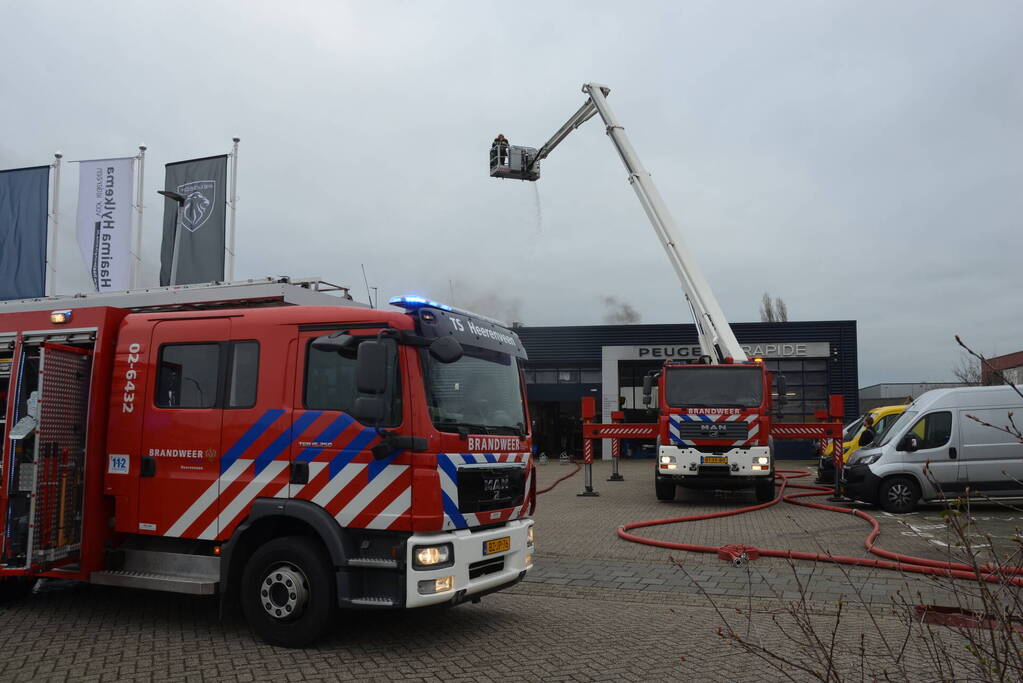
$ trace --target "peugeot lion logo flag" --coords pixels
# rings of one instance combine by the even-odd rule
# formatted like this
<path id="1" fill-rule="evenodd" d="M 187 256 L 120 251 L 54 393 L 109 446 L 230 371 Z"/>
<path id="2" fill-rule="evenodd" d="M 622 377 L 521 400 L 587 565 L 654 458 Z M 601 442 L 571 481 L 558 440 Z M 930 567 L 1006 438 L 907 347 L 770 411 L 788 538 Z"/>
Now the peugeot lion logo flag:
<path id="1" fill-rule="evenodd" d="M 169 199 L 165 201 L 161 258 L 160 284 L 164 286 L 171 284 L 172 266 L 175 236 L 181 239 L 178 260 L 176 284 L 187 284 L 224 281 L 226 225 L 226 203 L 223 189 L 226 185 L 228 155 L 170 163 L 166 165 L 165 187 L 182 196 L 185 202 L 179 207 L 178 201 Z"/>
<path id="2" fill-rule="evenodd" d="M 216 180 L 201 180 L 177 186 L 177 192 L 186 198 L 182 210 L 181 221 L 184 228 L 193 233 L 203 226 L 209 218 L 212 212 L 211 210 L 216 196 Z"/>

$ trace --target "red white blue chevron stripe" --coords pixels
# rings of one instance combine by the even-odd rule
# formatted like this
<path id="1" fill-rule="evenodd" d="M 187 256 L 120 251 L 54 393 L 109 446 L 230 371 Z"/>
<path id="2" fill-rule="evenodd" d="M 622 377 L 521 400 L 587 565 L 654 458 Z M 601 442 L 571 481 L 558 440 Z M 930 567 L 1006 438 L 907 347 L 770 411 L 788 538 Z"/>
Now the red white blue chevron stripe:
<path id="1" fill-rule="evenodd" d="M 731 442 L 732 447 L 740 447 L 748 445 L 755 440 L 759 432 L 759 424 L 756 411 L 717 415 L 699 414 L 672 414 L 668 415 L 669 423 L 669 433 L 671 441 L 674 445 L 685 446 L 697 445 L 695 440 L 683 439 L 680 435 L 680 427 L 683 422 L 707 422 L 711 423 L 722 422 L 745 421 L 747 425 L 747 438 Z M 713 437 L 700 440 L 714 441 Z"/>
<path id="2" fill-rule="evenodd" d="M 383 460 L 375 460 L 369 451 L 379 440 L 376 430 L 363 425 L 344 413 L 316 411 L 290 413 L 284 410 L 268 410 L 220 457 L 220 475 L 162 534 L 169 536 L 206 539 L 227 539 L 255 499 L 268 497 L 310 500 L 324 508 L 344 527 L 378 529 L 396 529 L 405 524 L 411 508 L 411 474 L 406 455 L 396 450 Z M 289 484 L 291 459 L 309 464 L 308 484 Z M 314 444 L 295 453 L 293 448 L 298 442 Z M 279 420 L 294 418 L 290 426 L 281 430 Z"/>

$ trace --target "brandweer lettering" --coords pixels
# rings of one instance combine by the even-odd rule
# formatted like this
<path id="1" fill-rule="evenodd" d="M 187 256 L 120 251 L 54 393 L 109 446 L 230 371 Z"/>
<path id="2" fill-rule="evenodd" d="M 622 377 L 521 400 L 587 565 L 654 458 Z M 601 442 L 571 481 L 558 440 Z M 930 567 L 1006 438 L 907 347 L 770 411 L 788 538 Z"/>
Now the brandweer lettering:
<path id="1" fill-rule="evenodd" d="M 181 449 L 164 449 L 150 448 L 148 453 L 150 457 L 178 458 L 195 459 L 203 459 L 203 451 L 199 450 Z"/>
<path id="2" fill-rule="evenodd" d="M 521 448 L 521 441 L 516 437 L 473 436 L 471 434 L 468 438 L 469 451 L 492 451 L 517 450 Z"/>

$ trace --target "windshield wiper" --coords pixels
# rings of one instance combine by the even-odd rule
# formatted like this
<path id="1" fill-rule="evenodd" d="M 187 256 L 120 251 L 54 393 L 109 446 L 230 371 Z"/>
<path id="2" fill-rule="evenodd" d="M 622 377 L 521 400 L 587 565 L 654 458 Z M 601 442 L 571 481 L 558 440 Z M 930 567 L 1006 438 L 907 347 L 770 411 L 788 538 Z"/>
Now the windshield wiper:
<path id="1" fill-rule="evenodd" d="M 469 423 L 448 419 L 434 421 L 435 426 L 439 428 L 447 427 L 456 429 L 457 433 L 465 439 L 471 433 L 489 434 L 490 432 L 488 427 L 484 425 Z"/>

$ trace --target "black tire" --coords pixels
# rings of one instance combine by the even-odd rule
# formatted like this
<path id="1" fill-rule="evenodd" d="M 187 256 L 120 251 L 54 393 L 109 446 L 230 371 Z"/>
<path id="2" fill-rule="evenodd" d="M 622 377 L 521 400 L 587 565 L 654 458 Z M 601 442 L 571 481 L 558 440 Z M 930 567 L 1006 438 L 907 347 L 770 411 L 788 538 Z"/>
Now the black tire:
<path id="1" fill-rule="evenodd" d="M 755 484 L 755 495 L 757 503 L 763 503 L 768 502 L 774 499 L 776 494 L 775 477 L 772 473 L 770 477 L 759 480 Z"/>
<path id="2" fill-rule="evenodd" d="M 916 509 L 921 494 L 920 487 L 914 479 L 904 476 L 895 476 L 883 481 L 878 491 L 878 501 L 881 508 L 889 513 L 900 514 L 909 513 Z"/>
<path id="3" fill-rule="evenodd" d="M 675 498 L 677 486 L 673 481 L 668 480 L 666 481 L 659 478 L 655 477 L 655 489 L 657 501 L 673 501 Z"/>
<path id="4" fill-rule="evenodd" d="M 35 578 L 7 578 L 5 579 L 0 579 L 0 604 L 12 602 L 30 595 L 36 580 Z"/>
<path id="5" fill-rule="evenodd" d="M 241 582 L 241 605 L 247 621 L 259 637 L 270 644 L 288 647 L 303 647 L 312 643 L 324 635 L 332 623 L 337 604 L 335 580 L 332 563 L 321 544 L 310 538 L 299 536 L 290 536 L 272 540 L 257 549 L 246 563 Z"/>

